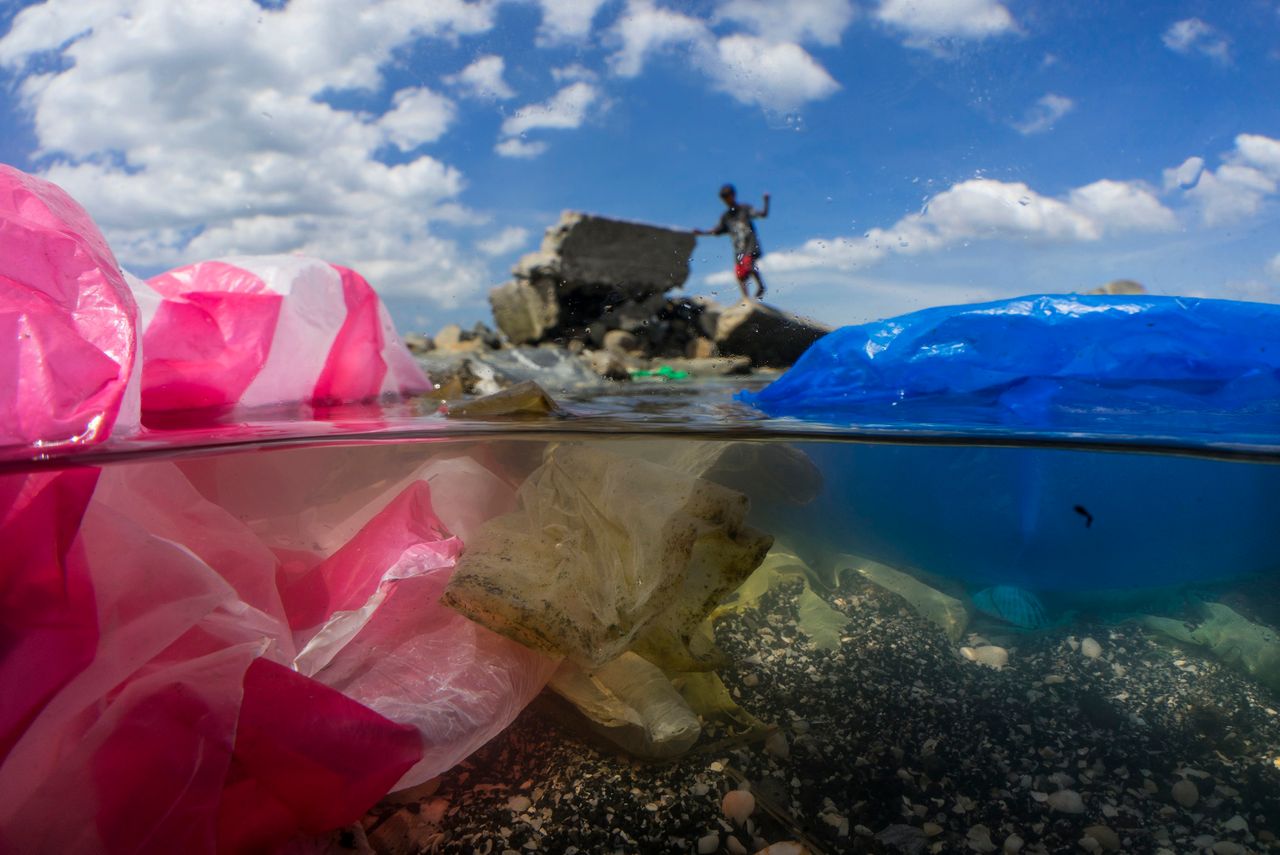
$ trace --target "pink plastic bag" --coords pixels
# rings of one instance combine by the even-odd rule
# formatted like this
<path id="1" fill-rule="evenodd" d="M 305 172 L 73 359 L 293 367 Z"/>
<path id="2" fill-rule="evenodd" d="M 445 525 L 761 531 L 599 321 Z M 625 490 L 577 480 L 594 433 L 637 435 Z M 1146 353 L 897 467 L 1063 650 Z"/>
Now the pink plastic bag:
<path id="1" fill-rule="evenodd" d="M 462 545 L 444 522 L 466 532 L 513 503 L 512 487 L 469 458 L 444 452 L 430 459 L 394 446 L 297 449 L 213 456 L 182 462 L 134 462 L 110 468 L 0 477 L 0 533 L 12 548 L 3 614 L 14 640 L 0 655 L 5 754 L 0 763 L 0 851 L 262 852 L 298 834 L 317 833 L 357 820 L 382 794 L 443 773 L 507 726 L 541 688 L 557 663 L 468 621 L 437 602 Z M 432 505 L 436 492 L 450 505 L 442 520 Z M 295 559 L 290 572 L 279 555 Z"/>
<path id="2" fill-rule="evenodd" d="M 88 445 L 136 429 L 138 422 L 138 345 L 136 335 L 137 306 L 109 247 L 85 211 L 56 186 L 0 163 L 0 367 L 0 451 L 6 446 L 51 448 L 71 444 Z"/>
<path id="3" fill-rule="evenodd" d="M 136 285 L 144 312 L 144 354 L 142 406 L 145 413 L 300 402 L 333 403 L 367 400 L 387 394 L 407 395 L 429 390 L 429 380 L 402 343 L 387 312 L 368 283 L 354 271 L 312 258 L 282 255 L 206 261 L 173 270 Z"/>

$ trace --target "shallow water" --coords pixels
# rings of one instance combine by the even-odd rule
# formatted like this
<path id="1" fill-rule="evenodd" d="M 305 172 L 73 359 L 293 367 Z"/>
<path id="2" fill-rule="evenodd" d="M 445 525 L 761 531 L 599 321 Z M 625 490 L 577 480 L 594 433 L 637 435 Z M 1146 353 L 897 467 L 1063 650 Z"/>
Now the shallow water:
<path id="1" fill-rule="evenodd" d="M 462 613 L 548 656 L 600 662 L 630 648 L 660 664 L 677 691 L 711 668 L 724 688 L 710 708 L 693 702 L 702 730 L 678 752 L 609 737 L 548 689 L 498 739 L 457 767 L 494 734 L 471 730 L 406 794 L 382 803 L 344 835 L 297 843 L 299 847 L 391 851 L 752 851 L 763 843 L 801 839 L 813 852 L 985 850 L 1017 835 L 1031 851 L 1061 851 L 1105 825 L 1127 851 L 1195 851 L 1222 841 L 1264 849 L 1280 819 L 1280 641 L 1280 524 L 1280 455 L 1263 446 L 1167 447 L 1154 438 L 1021 437 L 882 427 L 853 430 L 762 418 L 730 397 L 743 384 L 728 382 L 565 401 L 561 417 L 464 423 L 432 413 L 437 404 L 227 416 L 78 456 L 6 463 L 5 480 L 76 471 L 97 473 L 88 519 L 172 545 L 217 567 L 208 538 L 221 537 L 223 553 L 263 559 L 230 580 L 243 602 L 266 613 L 299 606 L 291 587 L 370 530 L 417 483 L 427 484 L 431 509 L 463 546 L 459 573 L 492 570 L 484 555 L 513 563 L 507 581 L 550 559 L 560 581 L 516 608 L 472 597 Z M 273 641 L 277 660 L 391 717 L 429 730 L 432 712 L 404 714 L 378 677 L 380 657 L 415 649 L 423 661 L 411 702 L 429 708 L 434 662 L 409 636 L 361 649 L 361 623 L 309 637 L 291 615 L 292 632 Z M 693 573 L 665 544 L 699 502 L 715 505 L 697 518 L 764 562 L 746 581 L 731 572 L 686 597 L 714 597 L 696 607 L 660 592 Z M 749 828 L 721 818 L 720 796 L 739 785 L 752 789 L 759 805 Z M 661 645 L 634 627 L 674 612 L 679 616 Z M 1171 796 L 1179 780 L 1195 780 L 1202 800 L 1194 812 Z M 320 610 L 344 608 L 341 579 L 329 578 Z M 574 650 L 541 611 L 574 624 Z M 1059 790 L 1081 795 L 1083 809 L 1054 807 Z M 689 636 L 704 631 L 720 652 L 696 651 Z M 743 495 L 750 503 L 740 520 L 728 509 Z M 138 629 L 121 616 L 111 632 Z"/>

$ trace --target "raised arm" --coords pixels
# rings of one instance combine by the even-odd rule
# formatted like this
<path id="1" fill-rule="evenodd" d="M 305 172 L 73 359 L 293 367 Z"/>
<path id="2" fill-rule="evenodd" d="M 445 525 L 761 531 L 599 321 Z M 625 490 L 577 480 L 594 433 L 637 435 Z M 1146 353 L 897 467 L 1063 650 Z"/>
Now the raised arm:
<path id="1" fill-rule="evenodd" d="M 770 193 L 763 193 L 763 204 L 761 209 L 759 210 L 758 215 L 761 218 L 765 218 L 768 216 L 770 204 Z"/>

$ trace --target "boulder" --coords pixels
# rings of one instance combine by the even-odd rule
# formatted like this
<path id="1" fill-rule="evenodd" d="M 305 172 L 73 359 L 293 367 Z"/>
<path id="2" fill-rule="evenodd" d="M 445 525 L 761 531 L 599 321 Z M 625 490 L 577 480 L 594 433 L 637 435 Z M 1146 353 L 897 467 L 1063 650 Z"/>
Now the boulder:
<path id="1" fill-rule="evenodd" d="M 635 353 L 641 350 L 640 341 L 634 334 L 623 329 L 615 329 L 605 333 L 603 337 L 604 350 L 619 354 L 626 354 Z"/>
<path id="2" fill-rule="evenodd" d="M 492 289 L 489 298 L 495 323 L 505 336 L 515 345 L 537 343 L 560 324 L 560 307 L 556 297 L 554 284 L 546 280 L 533 282 L 517 279 Z"/>
<path id="3" fill-rule="evenodd" d="M 516 278 L 531 281 L 545 277 L 564 284 L 582 284 L 595 283 L 619 288 L 630 296 L 643 296 L 667 291 L 683 284 L 689 273 L 689 260 L 695 245 L 695 236 L 690 232 L 566 211 L 557 224 L 547 229 L 540 250 L 522 258 L 513 270 Z"/>
<path id="4" fill-rule="evenodd" d="M 583 352 L 583 357 L 592 370 L 604 378 L 610 380 L 630 380 L 631 376 L 626 363 L 619 354 L 609 351 L 587 350 Z"/>
<path id="5" fill-rule="evenodd" d="M 686 348 L 686 356 L 691 359 L 710 359 L 719 356 L 719 352 L 715 342 L 710 339 L 699 336 L 690 340 Z"/>
<path id="6" fill-rule="evenodd" d="M 829 327 L 754 301 L 744 301 L 737 305 L 721 311 L 716 326 L 715 342 L 721 354 L 748 356 L 754 366 L 783 367 L 792 365 L 809 346 L 830 331 Z"/>
<path id="7" fill-rule="evenodd" d="M 431 338 L 420 333 L 410 332 L 403 336 L 404 342 L 407 348 L 411 353 L 418 354 L 427 352 L 433 349 L 433 342 Z"/>

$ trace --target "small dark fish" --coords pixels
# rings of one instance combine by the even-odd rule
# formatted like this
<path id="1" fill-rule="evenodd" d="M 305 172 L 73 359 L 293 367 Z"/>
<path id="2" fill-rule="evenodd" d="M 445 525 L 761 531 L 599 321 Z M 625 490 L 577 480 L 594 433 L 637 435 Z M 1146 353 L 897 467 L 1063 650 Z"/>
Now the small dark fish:
<path id="1" fill-rule="evenodd" d="M 1085 521 L 1086 528 L 1091 527 L 1094 518 L 1084 506 L 1080 505 L 1074 505 L 1073 510 L 1084 517 L 1086 522 Z"/>

